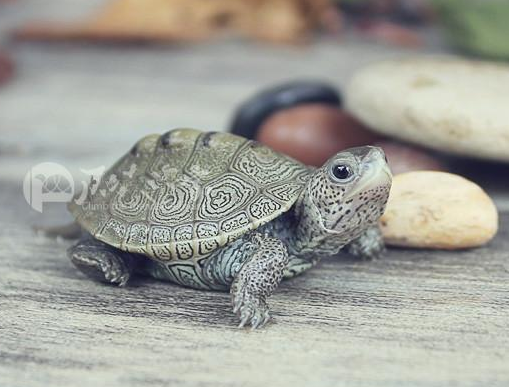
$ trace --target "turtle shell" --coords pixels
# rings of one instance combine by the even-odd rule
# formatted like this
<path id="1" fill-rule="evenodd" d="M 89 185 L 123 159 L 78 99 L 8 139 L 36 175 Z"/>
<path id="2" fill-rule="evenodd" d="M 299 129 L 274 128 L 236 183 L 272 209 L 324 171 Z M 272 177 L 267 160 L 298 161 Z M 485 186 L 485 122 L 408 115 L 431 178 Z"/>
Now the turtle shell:
<path id="1" fill-rule="evenodd" d="M 206 256 L 216 249 L 229 243 L 249 231 L 257 228 L 289 210 L 296 200 L 310 173 L 306 166 L 259 143 L 228 133 L 203 132 L 191 129 L 176 129 L 161 135 L 150 135 L 143 138 L 105 173 L 95 187 L 89 187 L 84 200 L 74 199 L 68 208 L 79 224 L 96 238 L 121 250 L 144 254 L 161 261 L 184 260 Z"/>

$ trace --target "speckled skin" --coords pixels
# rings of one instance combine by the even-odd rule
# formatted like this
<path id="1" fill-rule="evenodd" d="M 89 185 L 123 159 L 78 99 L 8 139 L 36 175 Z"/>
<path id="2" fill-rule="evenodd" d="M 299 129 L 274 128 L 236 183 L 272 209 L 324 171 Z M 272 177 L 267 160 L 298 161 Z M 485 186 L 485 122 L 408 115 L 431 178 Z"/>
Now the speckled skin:
<path id="1" fill-rule="evenodd" d="M 383 250 L 383 243 L 377 230 L 377 221 L 383 213 L 391 184 L 391 177 L 383 152 L 377 147 L 354 148 L 337 154 L 320 168 L 313 170 L 257 144 L 229 134 L 216 134 L 182 130 L 142 140 L 132 151 L 111 168 L 105 176 L 128 174 L 120 183 L 120 187 L 131 187 L 101 198 L 97 193 L 88 196 L 84 204 L 69 207 L 86 232 L 85 237 L 69 250 L 69 256 L 75 265 L 92 278 L 112 284 L 125 285 L 133 273 L 138 272 L 198 289 L 230 290 L 234 311 L 239 317 L 241 327 L 247 324 L 255 328 L 262 326 L 269 320 L 269 309 L 266 301 L 284 277 L 290 278 L 312 267 L 323 257 L 333 256 L 346 246 L 352 254 L 365 258 L 373 258 Z M 218 234 L 210 234 L 217 224 L 222 229 L 247 212 L 251 219 L 248 224 L 234 223 L 238 229 Z M 338 178 L 335 171 L 338 166 L 348 166 L 348 178 Z M 159 242 L 165 230 L 176 230 L 166 244 Z M 142 195 L 137 197 L 139 187 L 144 187 L 142 194 L 149 197 L 153 188 L 152 201 L 148 205 Z M 177 232 L 184 227 L 194 227 L 189 237 Z M 101 204 L 108 204 L 110 217 L 104 217 L 104 210 L 97 210 Z M 164 168 L 175 161 L 178 156 L 176 168 Z M 130 168 L 129 160 L 142 168 Z M 187 215 L 195 222 L 187 226 Z M 191 210 L 182 211 L 188 205 Z"/>

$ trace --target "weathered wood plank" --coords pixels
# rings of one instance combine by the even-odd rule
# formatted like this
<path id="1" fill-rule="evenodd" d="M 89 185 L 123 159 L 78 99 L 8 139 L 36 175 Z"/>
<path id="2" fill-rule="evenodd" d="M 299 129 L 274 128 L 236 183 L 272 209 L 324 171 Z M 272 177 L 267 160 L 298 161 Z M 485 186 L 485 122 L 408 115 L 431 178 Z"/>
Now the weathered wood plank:
<path id="1" fill-rule="evenodd" d="M 95 385 L 207 385 L 318 385 L 323 386 L 382 385 L 506 385 L 509 380 L 509 329 L 509 293 L 507 287 L 509 276 L 509 214 L 502 215 L 502 231 L 490 245 L 479 249 L 460 252 L 440 252 L 391 250 L 385 259 L 374 262 L 359 262 L 347 259 L 325 261 L 317 268 L 296 279 L 284 282 L 271 301 L 275 321 L 264 330 L 253 332 L 236 329 L 227 294 L 195 291 L 148 279 L 137 279 L 132 286 L 122 289 L 92 283 L 73 268 L 64 255 L 67 244 L 34 236 L 28 225 L 32 221 L 18 187 L 4 184 L 0 202 L 10 204 L 0 210 L 0 311 L 0 386 Z"/>

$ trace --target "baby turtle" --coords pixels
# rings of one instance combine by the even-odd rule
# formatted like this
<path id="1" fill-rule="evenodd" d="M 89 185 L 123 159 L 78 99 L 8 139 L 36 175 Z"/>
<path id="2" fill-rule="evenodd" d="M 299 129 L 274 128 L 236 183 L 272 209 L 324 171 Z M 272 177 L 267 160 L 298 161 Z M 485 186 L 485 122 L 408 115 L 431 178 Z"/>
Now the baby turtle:
<path id="1" fill-rule="evenodd" d="M 310 168 L 257 142 L 227 133 L 206 133 L 190 129 L 176 129 L 161 135 L 150 135 L 143 138 L 105 173 L 95 188 L 89 190 L 85 199 L 71 201 L 69 209 L 79 225 L 86 231 L 80 241 L 68 250 L 68 254 L 73 263 L 87 275 L 100 281 L 123 286 L 134 273 L 145 273 L 154 277 L 197 289 L 230 290 L 234 311 L 240 319 L 240 327 L 249 324 L 254 328 L 264 325 L 269 319 L 267 300 L 283 278 L 290 278 L 314 266 L 321 257 L 333 256 L 346 246 L 352 254 L 365 258 L 376 256 L 384 247 L 376 224 L 385 207 L 391 184 L 391 175 L 382 150 L 376 147 L 359 147 L 340 152 L 319 169 Z"/>

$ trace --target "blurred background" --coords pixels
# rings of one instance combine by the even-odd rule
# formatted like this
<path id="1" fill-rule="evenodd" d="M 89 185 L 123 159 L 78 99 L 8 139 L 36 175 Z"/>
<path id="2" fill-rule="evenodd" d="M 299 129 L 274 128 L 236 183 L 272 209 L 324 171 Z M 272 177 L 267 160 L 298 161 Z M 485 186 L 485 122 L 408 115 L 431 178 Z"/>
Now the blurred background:
<path id="1" fill-rule="evenodd" d="M 509 0 L 0 0 L 0 386 L 69 385 L 209 385 L 220 379 L 219 385 L 299 385 L 350 386 L 373 385 L 403 386 L 472 385 L 507 386 L 508 377 L 509 172 Z M 317 165 L 334 153 L 352 145 L 375 144 L 383 147 L 395 174 L 388 209 L 380 223 L 388 249 L 383 259 L 367 263 L 352 259 L 326 260 L 312 272 L 282 285 L 272 301 L 276 323 L 259 333 L 236 330 L 227 294 L 200 292 L 143 279 L 124 290 L 98 285 L 78 274 L 65 256 L 69 243 L 35 235 L 32 225 L 65 225 L 72 220 L 63 202 L 44 202 L 42 214 L 29 199 L 66 191 L 74 178 L 77 190 L 90 181 L 90 175 L 110 166 L 145 134 L 165 132 L 176 127 L 192 127 L 210 131 L 233 131 L 259 140 L 306 163 Z M 40 175 L 36 167 L 46 162 L 58 163 L 61 169 Z M 451 172 L 467 177 L 431 172 L 398 173 L 425 169 Z"/>
<path id="2" fill-rule="evenodd" d="M 37 162 L 48 161 L 62 163 L 75 175 L 86 169 L 109 165 L 143 135 L 184 126 L 216 131 L 229 130 L 239 107 L 262 91 L 288 82 L 319 81 L 336 91 L 341 101 L 344 87 L 359 69 L 382 60 L 428 54 L 449 54 L 496 61 L 502 67 L 509 56 L 508 30 L 509 6 L 507 1 L 448 0 L 88 0 L 0 0 L 0 178 L 20 182 L 28 169 Z M 501 206 L 505 206 L 506 161 L 472 161 L 469 155 L 459 158 L 443 152 L 424 150 L 424 158 L 436 169 L 459 170 L 483 183 Z M 370 129 L 346 113 L 328 126 L 331 131 L 342 125 L 347 137 Z M 418 158 L 423 155 L 404 148 L 406 159 Z M 361 141 L 374 142 L 388 139 L 369 135 Z M 493 177 L 484 182 L 486 171 Z"/>

